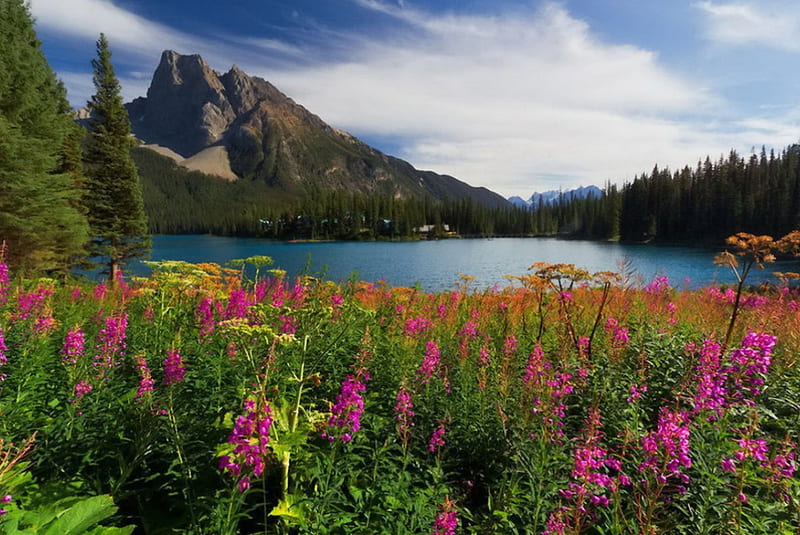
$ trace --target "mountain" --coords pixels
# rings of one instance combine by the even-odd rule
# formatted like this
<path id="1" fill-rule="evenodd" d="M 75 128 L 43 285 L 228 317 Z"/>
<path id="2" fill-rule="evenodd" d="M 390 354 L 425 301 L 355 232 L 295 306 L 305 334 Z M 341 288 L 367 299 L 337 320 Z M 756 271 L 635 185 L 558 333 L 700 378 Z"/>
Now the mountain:
<path id="1" fill-rule="evenodd" d="M 535 208 L 539 206 L 540 201 L 545 205 L 551 205 L 559 203 L 562 198 L 565 200 L 582 199 L 590 197 L 600 198 L 602 195 L 602 190 L 596 186 L 592 185 L 565 191 L 561 190 L 551 190 L 544 192 L 534 192 L 527 201 L 518 196 L 509 197 L 508 201 L 514 205 L 523 208 L 527 207 L 531 208 Z"/>
<path id="2" fill-rule="evenodd" d="M 219 75 L 198 55 L 181 55 L 173 51 L 164 51 L 146 95 L 126 104 L 134 133 L 141 141 L 186 167 L 231 180 L 262 181 L 286 195 L 302 198 L 320 189 L 334 189 L 366 194 L 384 194 L 398 199 L 429 195 L 436 199 L 470 199 L 488 207 L 509 206 L 504 198 L 488 189 L 473 187 L 450 176 L 418 170 L 403 160 L 386 155 L 344 132 L 333 128 L 263 79 L 250 76 L 234 65 L 228 72 Z"/>

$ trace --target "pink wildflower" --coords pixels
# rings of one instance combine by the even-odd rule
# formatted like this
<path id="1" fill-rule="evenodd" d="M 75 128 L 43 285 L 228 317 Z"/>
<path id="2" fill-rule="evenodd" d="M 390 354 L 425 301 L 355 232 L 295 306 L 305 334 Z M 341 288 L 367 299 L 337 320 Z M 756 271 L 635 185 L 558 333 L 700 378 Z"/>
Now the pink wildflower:
<path id="1" fill-rule="evenodd" d="M 5 343 L 3 333 L 2 327 L 0 327 L 0 366 L 7 364 L 8 359 L 6 353 L 8 349 Z"/>
<path id="2" fill-rule="evenodd" d="M 369 380 L 369 374 L 364 373 L 362 383 L 362 374 L 348 375 L 342 383 L 340 391 L 331 410 L 331 415 L 328 421 L 328 430 L 322 436 L 332 442 L 338 437 L 342 442 L 348 442 L 352 440 L 353 434 L 360 430 L 360 421 L 364 406 L 364 401 L 361 394 L 366 391 L 365 382 Z"/>
<path id="3" fill-rule="evenodd" d="M 243 319 L 247 317 L 248 307 L 252 304 L 248 301 L 246 292 L 241 289 L 233 289 L 228 298 L 228 303 L 224 315 L 224 319 Z"/>
<path id="4" fill-rule="evenodd" d="M 416 373 L 416 378 L 425 384 L 429 383 L 439 369 L 441 358 L 440 359 L 441 353 L 436 343 L 432 341 L 428 341 L 426 344 L 426 348 L 423 360 Z"/>
<path id="5" fill-rule="evenodd" d="M 134 360 L 135 364 L 140 376 L 139 388 L 138 386 L 136 397 L 139 398 L 143 397 L 147 393 L 153 391 L 154 383 L 144 355 L 135 355 Z"/>
<path id="6" fill-rule="evenodd" d="M 271 406 L 265 401 L 257 407 L 255 399 L 249 398 L 244 401 L 244 413 L 237 417 L 232 431 L 228 438 L 227 442 L 234 446 L 231 454 L 221 456 L 219 462 L 219 469 L 234 477 L 240 477 L 247 468 L 254 476 L 258 477 L 262 475 L 266 466 L 266 459 L 269 453 L 268 447 L 270 439 L 269 434 L 273 420 Z M 238 482 L 239 491 L 244 493 L 250 486 L 250 474 L 245 474 Z"/>
<path id="7" fill-rule="evenodd" d="M 100 331 L 98 335 L 98 341 L 95 348 L 96 352 L 94 356 L 92 365 L 96 368 L 100 379 L 106 378 L 108 372 L 118 364 L 117 357 L 123 355 L 126 347 L 126 334 L 128 323 L 128 315 L 125 313 L 117 315 L 111 315 L 105 318 L 105 325 Z"/>
<path id="8" fill-rule="evenodd" d="M 68 331 L 65 337 L 61 352 L 62 356 L 62 361 L 66 364 L 75 365 L 80 357 L 83 355 L 85 343 L 84 333 L 77 327 Z"/>
<path id="9" fill-rule="evenodd" d="M 167 356 L 163 361 L 164 369 L 164 382 L 165 386 L 168 386 L 182 382 L 184 379 L 186 371 L 180 355 L 177 350 L 167 350 Z"/>
<path id="10" fill-rule="evenodd" d="M 690 477 L 681 470 L 691 467 L 690 448 L 690 418 L 686 412 L 673 412 L 662 407 L 656 430 L 648 433 L 642 438 L 641 447 L 646 457 L 639 467 L 639 471 L 643 473 L 652 473 L 656 480 L 662 484 L 672 483 L 680 494 L 684 494 Z"/>
<path id="11" fill-rule="evenodd" d="M 696 370 L 697 376 L 697 385 L 694 400 L 694 407 L 695 413 L 705 410 L 712 410 L 714 414 L 710 415 L 707 419 L 712 420 L 719 416 L 725 405 L 726 390 L 725 385 L 725 375 L 722 371 L 721 364 L 721 347 L 719 343 L 706 339 L 699 352 L 699 360 Z"/>
<path id="12" fill-rule="evenodd" d="M 93 388 L 91 384 L 86 381 L 82 380 L 75 385 L 74 392 L 77 399 L 81 398 L 87 394 L 92 391 Z"/>
<path id="13" fill-rule="evenodd" d="M 439 506 L 440 511 L 436 518 L 435 518 L 432 535 L 455 535 L 458 524 L 457 513 L 454 503 L 450 501 L 448 497 L 445 498 L 445 503 Z"/>
<path id="14" fill-rule="evenodd" d="M 401 386 L 396 397 L 396 403 L 394 409 L 395 414 L 394 418 L 397 422 L 397 430 L 404 443 L 407 443 L 411 430 L 415 425 L 413 421 L 415 414 L 413 410 L 414 406 L 411 399 L 411 393 Z"/>
<path id="15" fill-rule="evenodd" d="M 8 271 L 8 267 L 6 263 L 0 260 L 0 305 L 4 305 L 7 303 L 8 293 L 10 286 L 10 281 Z"/>
<path id="16" fill-rule="evenodd" d="M 200 324 L 199 333 L 201 340 L 204 340 L 213 334 L 215 327 L 215 317 L 213 304 L 214 302 L 212 298 L 203 298 L 198 305 L 198 307 L 195 315 Z"/>
<path id="17" fill-rule="evenodd" d="M 444 439 L 446 432 L 444 424 L 440 424 L 438 428 L 434 430 L 431 436 L 429 441 L 428 448 L 429 452 L 435 452 L 445 445 L 446 443 Z"/>
<path id="18" fill-rule="evenodd" d="M 423 334 L 430 329 L 433 328 L 433 323 L 429 319 L 420 316 L 416 318 L 412 318 L 406 321 L 404 328 L 404 333 L 406 336 L 413 337 Z"/>

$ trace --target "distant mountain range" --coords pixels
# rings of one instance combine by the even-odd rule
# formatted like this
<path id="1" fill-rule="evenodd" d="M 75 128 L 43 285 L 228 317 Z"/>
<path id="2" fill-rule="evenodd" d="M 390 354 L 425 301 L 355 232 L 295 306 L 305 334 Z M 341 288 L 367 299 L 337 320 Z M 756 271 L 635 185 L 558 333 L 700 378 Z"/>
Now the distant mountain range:
<path id="1" fill-rule="evenodd" d="M 399 199 L 426 196 L 441 200 L 469 199 L 489 207 L 508 207 L 508 200 L 485 188 L 471 186 L 453 177 L 416 169 L 409 163 L 376 150 L 347 133 L 333 128 L 263 79 L 250 76 L 235 66 L 223 74 L 216 73 L 199 55 L 181 55 L 173 51 L 164 51 L 146 96 L 138 98 L 126 105 L 134 134 L 149 148 L 169 157 L 182 166 L 226 179 L 263 181 L 286 197 L 304 198 L 323 188 L 366 194 L 385 194 Z"/>
<path id="2" fill-rule="evenodd" d="M 551 190 L 543 192 L 534 192 L 530 198 L 526 200 L 518 196 L 513 196 L 508 199 L 509 202 L 518 207 L 525 208 L 535 208 L 539 206 L 540 202 L 545 205 L 551 205 L 559 203 L 561 199 L 567 200 L 580 199 L 584 199 L 590 197 L 594 197 L 598 198 L 602 196 L 602 190 L 596 186 L 592 185 L 569 190 Z"/>

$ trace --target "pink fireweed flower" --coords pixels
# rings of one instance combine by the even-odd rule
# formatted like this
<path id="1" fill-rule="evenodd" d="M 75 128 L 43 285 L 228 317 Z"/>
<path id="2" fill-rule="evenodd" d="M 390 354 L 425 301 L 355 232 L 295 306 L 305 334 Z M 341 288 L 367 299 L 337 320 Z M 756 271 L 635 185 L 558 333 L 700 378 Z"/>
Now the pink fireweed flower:
<path id="1" fill-rule="evenodd" d="M 415 414 L 413 410 L 414 406 L 411 399 L 411 393 L 401 386 L 396 396 L 396 403 L 394 409 L 395 414 L 394 418 L 397 422 L 397 431 L 405 444 L 408 440 L 411 430 L 415 425 L 413 421 Z"/>
<path id="2" fill-rule="evenodd" d="M 0 366 L 7 364 L 8 359 L 6 354 L 8 349 L 5 343 L 4 338 L 2 327 L 0 327 Z"/>
<path id="3" fill-rule="evenodd" d="M 454 503 L 450 501 L 448 497 L 445 498 L 445 503 L 439 506 L 440 511 L 436 517 L 434 523 L 432 535 L 455 535 L 458 524 L 457 512 Z"/>
<path id="4" fill-rule="evenodd" d="M 426 348 L 423 360 L 416 372 L 416 376 L 417 380 L 425 384 L 429 383 L 433 378 L 439 369 L 441 361 L 441 353 L 436 343 L 432 341 L 428 341 L 426 344 Z"/>
<path id="5" fill-rule="evenodd" d="M 333 309 L 335 309 L 339 308 L 343 305 L 344 301 L 343 297 L 337 294 L 331 296 L 331 305 Z"/>
<path id="6" fill-rule="evenodd" d="M 706 410 L 714 412 L 707 418 L 713 420 L 720 415 L 725 405 L 726 390 L 725 385 L 726 377 L 721 368 L 721 345 L 713 340 L 705 339 L 699 352 L 698 364 L 696 368 L 697 380 L 696 392 L 694 398 L 694 409 L 695 413 Z"/>
<path id="7" fill-rule="evenodd" d="M 284 284 L 280 280 L 274 290 L 272 297 L 271 305 L 276 308 L 282 308 L 285 303 L 285 293 Z"/>
<path id="8" fill-rule="evenodd" d="M 199 332 L 200 337 L 203 341 L 213 334 L 216 325 L 213 302 L 215 301 L 211 298 L 203 298 L 198 305 L 198 307 L 195 315 L 200 325 Z"/>
<path id="9" fill-rule="evenodd" d="M 628 345 L 630 339 L 629 335 L 629 331 L 625 328 L 618 328 L 614 333 L 612 341 L 612 346 L 616 348 L 622 348 Z"/>
<path id="10" fill-rule="evenodd" d="M 84 380 L 77 382 L 74 388 L 74 392 L 77 399 L 79 399 L 91 392 L 93 388 L 91 384 Z"/>
<path id="11" fill-rule="evenodd" d="M 674 485 L 676 490 L 682 495 L 685 491 L 690 477 L 681 470 L 691 467 L 690 448 L 690 418 L 687 412 L 673 412 L 662 407 L 656 430 L 648 432 L 642 439 L 641 444 L 642 450 L 646 458 L 639 466 L 639 471 L 643 473 L 651 473 L 659 483 Z"/>
<path id="12" fill-rule="evenodd" d="M 522 381 L 525 385 L 529 396 L 532 396 L 531 414 L 541 418 L 544 434 L 552 441 L 557 442 L 564 436 L 563 429 L 563 420 L 566 414 L 566 406 L 563 399 L 574 391 L 573 376 L 569 373 L 559 372 L 553 369 L 552 365 L 545 360 L 544 354 L 538 342 L 533 351 L 530 355 Z"/>
<path id="13" fill-rule="evenodd" d="M 604 327 L 607 333 L 611 338 L 611 344 L 614 349 L 621 349 L 626 347 L 629 342 L 630 338 L 628 329 L 621 327 L 615 318 L 608 318 Z"/>
<path id="14" fill-rule="evenodd" d="M 733 350 L 730 355 L 730 365 L 724 370 L 731 379 L 732 385 L 730 391 L 733 400 L 749 405 L 754 405 L 753 398 L 760 394 L 771 360 L 771 353 L 777 341 L 777 337 L 761 332 L 751 332 L 744 337 L 740 348 Z"/>
<path id="15" fill-rule="evenodd" d="M 111 315 L 105 318 L 105 325 L 99 332 L 95 349 L 95 353 L 92 364 L 98 372 L 98 379 L 105 379 L 109 371 L 118 364 L 117 357 L 124 355 L 124 351 L 126 347 L 126 334 L 128 323 L 128 315 L 124 312 L 123 314 Z"/>
<path id="16" fill-rule="evenodd" d="M 510 357 L 516 352 L 518 347 L 517 340 L 516 336 L 512 335 L 505 340 L 503 347 L 503 353 L 505 357 Z"/>
<path id="17" fill-rule="evenodd" d="M 438 428 L 434 430 L 431 436 L 429 441 L 428 448 L 429 452 L 435 453 L 442 447 L 446 444 L 444 439 L 446 432 L 444 424 L 440 424 Z"/>
<path id="18" fill-rule="evenodd" d="M 364 406 L 364 401 L 361 394 L 367 390 L 365 384 L 369 379 L 369 373 L 348 375 L 342 383 L 340 391 L 331 409 L 331 415 L 327 423 L 328 429 L 322 436 L 332 442 L 338 437 L 342 442 L 348 442 L 352 440 L 354 434 L 359 430 L 361 425 L 360 421 Z"/>
<path id="19" fill-rule="evenodd" d="M 613 493 L 622 485 L 630 485 L 630 480 L 621 473 L 621 461 L 612 456 L 609 451 L 601 446 L 603 435 L 601 428 L 600 411 L 590 408 L 582 438 L 573 451 L 573 468 L 571 474 L 571 479 L 566 488 L 558 490 L 563 503 L 550 514 L 544 534 L 562 534 L 583 532 L 587 522 L 595 518 L 596 514 L 591 511 L 591 506 L 608 508 L 611 502 L 606 494 L 610 489 Z"/>
<path id="20" fill-rule="evenodd" d="M 647 392 L 648 389 L 646 385 L 642 385 L 632 384 L 629 390 L 629 395 L 627 399 L 627 403 L 631 403 L 636 400 L 640 399 L 643 393 Z"/>
<path id="21" fill-rule="evenodd" d="M 466 357 L 468 353 L 468 347 L 470 342 L 478 337 L 478 325 L 476 321 L 466 321 L 459 333 L 460 337 L 459 349 L 459 353 L 462 357 Z"/>
<path id="22" fill-rule="evenodd" d="M 85 342 L 84 333 L 77 327 L 68 331 L 65 337 L 61 351 L 62 357 L 62 361 L 64 364 L 75 365 L 80 357 L 83 355 L 85 347 Z"/>
<path id="23" fill-rule="evenodd" d="M 244 413 L 237 417 L 232 431 L 228 438 L 227 443 L 234 446 L 230 454 L 222 455 L 219 461 L 219 469 L 234 477 L 243 476 L 239 479 L 238 486 L 240 492 L 246 491 L 250 486 L 250 473 L 258 478 L 262 475 L 266 466 L 266 459 L 269 454 L 269 435 L 273 420 L 271 408 L 265 400 L 258 407 L 254 399 L 249 398 L 244 401 Z"/>
<path id="24" fill-rule="evenodd" d="M 20 294 L 17 299 L 18 304 L 16 313 L 12 318 L 16 321 L 24 321 L 32 317 L 38 320 L 42 317 L 53 317 L 47 306 L 47 300 L 53 294 L 53 289 L 43 285 L 39 285 L 35 291 Z"/>
<path id="25" fill-rule="evenodd" d="M 76 302 L 80 300 L 82 296 L 82 290 L 80 286 L 75 286 L 72 291 L 70 295 L 70 299 L 72 302 Z"/>
<path id="26" fill-rule="evenodd" d="M 5 305 L 7 302 L 8 294 L 10 287 L 10 280 L 8 272 L 8 267 L 6 263 L 0 260 L 0 305 Z"/>
<path id="27" fill-rule="evenodd" d="M 241 289 L 233 289 L 229 295 L 226 309 L 224 313 L 224 320 L 235 319 L 244 319 L 247 315 L 248 309 L 251 304 L 248 300 L 245 290 Z"/>
<path id="28" fill-rule="evenodd" d="M 102 282 L 97 284 L 93 290 L 93 297 L 95 301 L 102 301 L 107 294 L 107 287 L 105 283 L 106 282 Z"/>
<path id="29" fill-rule="evenodd" d="M 477 361 L 478 369 L 479 367 L 478 386 L 479 390 L 482 391 L 486 388 L 487 380 L 487 370 L 491 365 L 491 357 L 486 344 L 485 344 L 480 347 L 478 354 Z"/>
<path id="30" fill-rule="evenodd" d="M 138 386 L 136 397 L 141 399 L 145 394 L 153 391 L 154 383 L 144 355 L 136 355 L 134 358 L 135 365 L 140 375 L 139 388 Z"/>
<path id="31" fill-rule="evenodd" d="M 707 289 L 707 294 L 712 298 L 721 303 L 733 304 L 735 300 L 735 293 L 733 289 L 729 288 L 722 292 L 717 288 L 712 288 Z"/>
<path id="32" fill-rule="evenodd" d="M 587 359 L 590 354 L 591 344 L 591 340 L 587 337 L 583 336 L 578 338 L 578 350 L 579 356 L 583 359 Z"/>
<path id="33" fill-rule="evenodd" d="M 301 279 L 296 279 L 290 297 L 291 304 L 293 308 L 302 308 L 305 298 L 305 288 L 300 280 Z"/>
<path id="34" fill-rule="evenodd" d="M 488 368 L 491 364 L 491 357 L 488 348 L 488 346 L 484 344 L 480 348 L 477 361 L 480 368 Z"/>
<path id="35" fill-rule="evenodd" d="M 724 472 L 736 473 L 736 465 L 735 461 L 731 458 L 724 458 L 721 462 L 721 467 Z"/>
<path id="36" fill-rule="evenodd" d="M 433 328 L 433 323 L 429 319 L 420 316 L 416 318 L 412 318 L 406 321 L 404 328 L 404 333 L 406 336 L 413 337 L 423 334 L 430 329 Z"/>
<path id="37" fill-rule="evenodd" d="M 163 361 L 164 369 L 164 382 L 165 386 L 170 386 L 181 382 L 184 380 L 186 371 L 181 356 L 177 350 L 167 350 L 167 356 Z"/>
<path id="38" fill-rule="evenodd" d="M 646 292 L 652 294 L 660 294 L 667 293 L 671 288 L 668 277 L 664 276 L 657 276 L 645 289 Z"/>
<path id="39" fill-rule="evenodd" d="M 297 325 L 296 327 L 297 320 L 293 316 L 286 314 L 281 314 L 278 318 L 280 324 L 279 329 L 281 333 L 286 334 L 295 334 L 297 330 Z"/>
<path id="40" fill-rule="evenodd" d="M 762 462 L 766 460 L 768 453 L 768 447 L 764 439 L 757 439 L 741 438 L 736 440 L 740 448 L 734 451 L 734 455 L 739 462 L 751 458 Z"/>
<path id="41" fill-rule="evenodd" d="M 523 378 L 523 383 L 530 387 L 535 387 L 539 386 L 537 378 L 543 377 L 550 368 L 550 364 L 546 362 L 544 354 L 540 344 L 537 342 L 532 353 L 529 356 L 525 371 Z"/>
<path id="42" fill-rule="evenodd" d="M 268 276 L 265 279 L 258 282 L 256 284 L 253 292 L 256 303 L 261 303 L 266 297 L 271 285 L 271 280 Z"/>

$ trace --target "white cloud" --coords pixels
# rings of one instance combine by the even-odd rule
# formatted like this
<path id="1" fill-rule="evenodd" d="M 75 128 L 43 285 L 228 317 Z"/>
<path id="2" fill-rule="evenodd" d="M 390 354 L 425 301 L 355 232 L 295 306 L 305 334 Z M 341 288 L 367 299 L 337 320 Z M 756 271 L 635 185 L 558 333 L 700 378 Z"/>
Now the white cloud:
<path id="1" fill-rule="evenodd" d="M 695 4 L 706 15 L 706 37 L 711 41 L 726 45 L 760 45 L 772 48 L 796 52 L 800 50 L 800 9 L 796 2 L 770 0 L 755 2 L 719 2 L 705 1 Z"/>
<path id="2" fill-rule="evenodd" d="M 391 135 L 409 139 L 401 154 L 417 166 L 451 174 L 473 184 L 487 186 L 505 194 L 523 193 L 552 186 L 542 183 L 550 177 L 563 177 L 566 186 L 629 178 L 659 162 L 675 165 L 691 162 L 709 149 L 717 149 L 709 133 L 691 135 L 686 131 L 699 128 L 669 118 L 694 113 L 697 108 L 720 107 L 710 92 L 694 81 L 686 81 L 659 65 L 656 54 L 635 47 L 607 44 L 594 37 L 587 24 L 570 16 L 562 7 L 552 4 L 491 17 L 446 15 L 439 16 L 372 0 L 358 0 L 359 5 L 391 16 L 406 24 L 398 35 L 361 42 L 350 61 L 284 71 L 263 71 L 282 89 L 331 123 L 364 135 Z"/>
<path id="3" fill-rule="evenodd" d="M 218 69 L 227 69 L 232 63 L 268 80 L 329 123 L 368 138 L 372 136 L 402 140 L 401 156 L 420 168 L 451 174 L 474 185 L 484 185 L 505 195 L 529 195 L 531 191 L 624 180 L 657 164 L 675 167 L 695 163 L 698 158 L 768 144 L 779 146 L 796 141 L 799 113 L 781 114 L 781 110 L 754 110 L 752 116 L 742 117 L 700 80 L 683 78 L 660 63 L 657 53 L 633 46 L 614 44 L 599 38 L 585 22 L 577 19 L 558 4 L 522 8 L 493 15 L 436 14 L 416 8 L 411 1 L 389 3 L 376 0 L 352 0 L 361 7 L 389 17 L 395 30 L 371 36 L 355 32 L 337 34 L 329 29 L 315 28 L 323 33 L 300 44 L 289 44 L 269 36 L 195 36 L 159 25 L 100 0 L 32 0 L 39 24 L 68 35 L 94 39 L 99 27 L 131 54 L 140 54 L 142 63 L 122 81 L 127 100 L 146 92 L 147 80 L 138 73 L 153 67 L 162 48 L 173 48 L 183 53 L 199 53 Z M 60 73 L 71 92 L 86 90 L 90 74 Z M 742 8 L 731 20 L 753 18 L 752 27 L 760 27 L 758 11 Z M 704 2 L 698 5 L 713 19 L 715 9 L 724 15 L 727 4 Z"/>
<path id="4" fill-rule="evenodd" d="M 96 40 L 100 32 L 105 33 L 112 45 L 123 47 L 129 52 L 151 55 L 165 48 L 185 49 L 196 45 L 202 41 L 163 25 L 158 24 L 123 9 L 106 0 L 30 0 L 31 14 L 35 17 L 37 27 L 44 27 L 64 34 Z"/>

